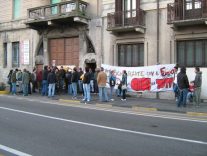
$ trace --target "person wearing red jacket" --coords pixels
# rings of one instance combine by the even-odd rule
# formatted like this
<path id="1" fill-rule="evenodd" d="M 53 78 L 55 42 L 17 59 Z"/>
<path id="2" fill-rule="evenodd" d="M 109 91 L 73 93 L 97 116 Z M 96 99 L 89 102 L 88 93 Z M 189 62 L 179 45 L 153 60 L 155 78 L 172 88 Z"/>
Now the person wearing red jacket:
<path id="1" fill-rule="evenodd" d="M 42 71 L 43 70 L 37 72 L 37 84 L 39 92 L 40 93 L 41 93 L 42 79 Z"/>

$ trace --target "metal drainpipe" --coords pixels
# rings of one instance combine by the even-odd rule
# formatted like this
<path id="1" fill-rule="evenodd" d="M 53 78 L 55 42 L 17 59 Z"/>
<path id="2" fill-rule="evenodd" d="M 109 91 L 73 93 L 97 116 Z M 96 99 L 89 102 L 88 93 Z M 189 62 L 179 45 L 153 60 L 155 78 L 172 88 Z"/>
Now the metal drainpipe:
<path id="1" fill-rule="evenodd" d="M 159 36 L 160 27 L 159 22 L 160 24 L 159 15 L 159 9 L 160 11 L 159 4 L 159 0 L 157 0 L 157 64 L 161 63 L 158 61 L 160 61 L 159 58 L 159 52 L 160 48 L 159 44 L 160 40 L 160 34 Z M 159 92 L 156 93 L 156 98 L 159 99 L 160 97 L 159 96 Z"/>
<path id="2" fill-rule="evenodd" d="M 160 37 L 159 33 L 160 29 L 159 22 L 160 24 L 159 15 L 159 0 L 157 0 L 157 64 L 161 63 L 159 61 L 159 49 L 160 51 L 159 43 Z"/>

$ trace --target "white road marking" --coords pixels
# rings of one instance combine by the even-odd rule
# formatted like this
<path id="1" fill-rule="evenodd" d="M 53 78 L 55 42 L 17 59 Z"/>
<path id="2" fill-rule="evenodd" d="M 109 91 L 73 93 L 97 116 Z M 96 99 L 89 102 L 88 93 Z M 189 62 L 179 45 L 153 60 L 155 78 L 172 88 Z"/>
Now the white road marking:
<path id="1" fill-rule="evenodd" d="M 14 154 L 18 156 L 33 156 L 19 151 L 3 145 L 0 145 L 0 149 L 7 152 Z"/>
<path id="2" fill-rule="evenodd" d="M 157 118 L 169 119 L 174 120 L 185 121 L 196 122 L 203 123 L 207 123 L 207 119 L 196 118 L 180 116 L 180 113 L 179 116 L 173 115 L 163 115 L 157 114 L 150 112 L 151 113 L 143 112 L 126 111 L 122 110 L 114 110 L 112 106 L 112 108 L 104 108 L 98 107 L 98 108 L 94 105 L 77 105 L 71 104 L 66 105 L 62 103 L 62 104 L 57 102 L 47 101 L 42 101 L 34 99 L 33 102 L 38 102 L 46 104 L 50 104 L 62 106 L 66 106 L 70 107 L 86 109 L 95 110 L 109 112 L 117 113 L 122 114 L 134 115 L 139 116 L 143 116 Z M 29 99 L 25 99 L 28 100 L 29 102 Z M 7 96 L 10 97 L 12 96 Z"/>
<path id="3" fill-rule="evenodd" d="M 40 114 L 29 112 L 18 110 L 8 108 L 4 107 L 0 107 L 0 109 L 6 110 L 14 112 L 16 112 L 29 115 L 40 117 L 50 119 L 61 121 L 77 124 L 82 125 L 93 127 L 105 129 L 110 130 L 122 132 L 128 133 L 141 135 L 160 138 L 166 139 L 179 141 L 193 143 L 198 144 L 207 145 L 207 142 L 195 140 L 193 140 L 181 138 L 167 136 L 154 134 L 150 133 L 146 133 L 137 131 L 135 131 L 124 129 L 117 128 L 111 127 L 100 125 L 89 123 L 83 122 L 72 120 L 65 119 L 56 117 L 48 116 Z"/>

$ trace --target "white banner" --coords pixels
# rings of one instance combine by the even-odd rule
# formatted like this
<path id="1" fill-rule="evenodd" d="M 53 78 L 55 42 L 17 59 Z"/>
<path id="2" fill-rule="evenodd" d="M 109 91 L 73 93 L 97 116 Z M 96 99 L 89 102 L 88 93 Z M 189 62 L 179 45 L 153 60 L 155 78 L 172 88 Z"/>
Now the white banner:
<path id="1" fill-rule="evenodd" d="M 29 44 L 29 40 L 24 40 L 26 41 L 22 41 L 21 46 L 21 52 L 22 60 L 22 64 L 27 65 L 31 64 L 30 63 L 30 58 L 29 60 L 30 55 L 29 51 L 30 49 Z"/>
<path id="2" fill-rule="evenodd" d="M 126 70 L 127 74 L 127 87 L 128 91 L 139 92 L 154 92 L 167 91 L 171 91 L 173 90 L 174 72 L 174 68 L 175 64 L 170 64 L 160 65 L 141 67 L 124 67 L 112 66 L 104 64 L 102 64 L 102 66 L 108 77 L 108 85 L 109 83 L 110 70 L 115 72 L 117 86 L 120 82 L 122 78 L 122 74 L 123 70 Z"/>

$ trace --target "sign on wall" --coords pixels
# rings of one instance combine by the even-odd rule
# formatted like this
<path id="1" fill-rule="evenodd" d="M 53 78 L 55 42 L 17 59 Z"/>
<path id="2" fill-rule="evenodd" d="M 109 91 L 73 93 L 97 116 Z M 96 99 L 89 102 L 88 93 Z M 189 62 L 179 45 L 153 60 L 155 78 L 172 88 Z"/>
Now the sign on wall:
<path id="1" fill-rule="evenodd" d="M 102 64 L 102 66 L 107 74 L 108 79 L 110 75 L 110 71 L 114 70 L 116 77 L 116 81 L 117 85 L 119 84 L 122 78 L 122 74 L 123 70 L 127 70 L 127 85 L 128 91 L 139 92 L 147 92 L 145 91 L 154 92 L 167 91 L 171 91 L 173 90 L 174 72 L 174 68 L 175 64 L 170 64 L 160 65 L 141 67 L 124 67 L 112 66 L 104 64 Z M 109 83 L 109 78 L 108 81 Z"/>
<path id="2" fill-rule="evenodd" d="M 31 64 L 30 63 L 29 59 L 30 61 L 29 57 L 30 57 L 29 51 L 30 49 L 29 44 L 29 40 L 24 40 L 26 41 L 22 41 L 21 46 L 21 54 L 22 58 L 21 56 L 22 64 L 27 65 Z"/>

